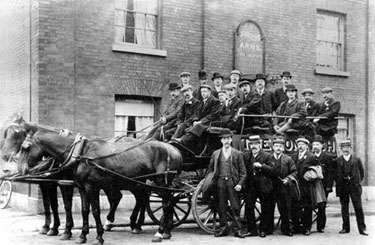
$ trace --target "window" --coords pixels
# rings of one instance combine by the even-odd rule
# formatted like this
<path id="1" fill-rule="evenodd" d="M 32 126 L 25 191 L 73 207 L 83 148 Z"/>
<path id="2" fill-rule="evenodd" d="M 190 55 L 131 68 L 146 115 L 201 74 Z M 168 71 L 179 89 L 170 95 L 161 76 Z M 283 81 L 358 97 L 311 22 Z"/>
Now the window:
<path id="1" fill-rule="evenodd" d="M 115 136 L 125 135 L 129 135 L 133 132 L 144 128 L 154 123 L 154 103 L 143 100 L 129 98 L 117 97 L 116 95 L 115 104 Z M 147 131 L 137 134 L 137 139 L 148 132 Z"/>
<path id="2" fill-rule="evenodd" d="M 345 65 L 344 60 L 345 52 L 344 54 L 345 46 L 345 37 L 344 26 L 345 16 L 343 15 L 320 11 L 318 11 L 317 16 L 317 32 L 316 55 L 316 69 L 321 68 L 326 70 L 337 71 L 345 71 Z"/>
<path id="3" fill-rule="evenodd" d="M 114 43 L 112 49 L 116 51 L 120 51 L 137 53 L 141 53 L 153 55 L 166 56 L 166 50 L 158 50 L 160 47 L 158 38 L 159 34 L 158 27 L 159 20 L 158 11 L 158 0 L 116 0 L 115 5 L 115 32 Z"/>

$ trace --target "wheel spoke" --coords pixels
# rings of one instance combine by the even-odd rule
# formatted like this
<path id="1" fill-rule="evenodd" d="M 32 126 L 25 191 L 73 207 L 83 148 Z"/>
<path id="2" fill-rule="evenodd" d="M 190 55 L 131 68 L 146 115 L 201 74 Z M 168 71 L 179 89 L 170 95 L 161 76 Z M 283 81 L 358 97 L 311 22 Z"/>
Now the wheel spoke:
<path id="1" fill-rule="evenodd" d="M 213 212 L 211 209 L 210 211 L 203 223 L 204 223 L 205 226 L 207 226 L 207 224 L 211 217 L 213 213 Z"/>
<path id="2" fill-rule="evenodd" d="M 175 217 L 177 221 L 180 221 L 180 219 L 176 211 L 174 210 L 173 212 Z"/>
<path id="3" fill-rule="evenodd" d="M 161 208 L 162 210 L 162 206 L 159 207 L 152 211 L 152 213 L 154 213 L 160 210 Z"/>
<path id="4" fill-rule="evenodd" d="M 175 205 L 175 209 L 176 208 L 182 212 L 186 215 L 188 212 L 182 208 L 177 205 Z"/>
<path id="5" fill-rule="evenodd" d="M 210 207 L 208 206 L 203 209 L 198 213 L 199 215 L 199 216 L 204 213 L 207 212 L 208 209 L 209 211 Z"/>

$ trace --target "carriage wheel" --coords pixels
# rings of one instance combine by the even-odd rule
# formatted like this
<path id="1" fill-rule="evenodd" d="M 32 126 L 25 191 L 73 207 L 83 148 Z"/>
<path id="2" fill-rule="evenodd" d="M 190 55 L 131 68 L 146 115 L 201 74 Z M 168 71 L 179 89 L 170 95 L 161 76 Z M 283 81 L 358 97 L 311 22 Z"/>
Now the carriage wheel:
<path id="1" fill-rule="evenodd" d="M 219 230 L 220 228 L 219 216 L 217 210 L 217 205 L 214 200 L 202 201 L 202 193 L 203 179 L 198 185 L 196 189 L 193 194 L 192 203 L 192 210 L 194 218 L 199 227 L 208 233 L 212 234 Z"/>
<path id="2" fill-rule="evenodd" d="M 1 183 L 0 190 L 0 207 L 1 209 L 6 208 L 10 200 L 12 192 L 12 183 L 9 181 L 4 181 Z"/>
<path id="3" fill-rule="evenodd" d="M 181 193 L 173 193 L 174 200 L 173 209 L 173 227 L 177 227 L 185 221 L 189 215 L 191 208 L 191 196 Z M 152 192 L 151 193 L 149 198 L 149 202 L 147 206 L 147 212 L 152 221 L 158 225 L 159 225 L 163 213 L 162 206 L 162 197 L 158 193 Z"/>

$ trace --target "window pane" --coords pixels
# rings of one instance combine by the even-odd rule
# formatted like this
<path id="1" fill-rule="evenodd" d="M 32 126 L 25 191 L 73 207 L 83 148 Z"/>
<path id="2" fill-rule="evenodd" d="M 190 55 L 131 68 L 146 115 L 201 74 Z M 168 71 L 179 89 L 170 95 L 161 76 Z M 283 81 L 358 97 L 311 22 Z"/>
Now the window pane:
<path id="1" fill-rule="evenodd" d="M 134 43 L 135 43 L 135 37 L 134 28 L 130 27 L 126 27 L 126 35 L 125 42 Z"/>
<path id="2" fill-rule="evenodd" d="M 152 15 L 147 15 L 146 18 L 146 29 L 149 30 L 156 30 L 156 17 Z"/>
<path id="3" fill-rule="evenodd" d="M 125 27 L 121 27 L 117 26 L 115 28 L 115 42 L 125 42 Z"/>
<path id="4" fill-rule="evenodd" d="M 146 31 L 146 35 L 145 44 L 146 46 L 155 47 L 156 47 L 156 32 L 152 31 Z"/>
<path id="5" fill-rule="evenodd" d="M 116 10 L 115 15 L 115 25 L 118 26 L 124 26 L 125 28 L 125 13 L 127 12 L 120 10 Z"/>

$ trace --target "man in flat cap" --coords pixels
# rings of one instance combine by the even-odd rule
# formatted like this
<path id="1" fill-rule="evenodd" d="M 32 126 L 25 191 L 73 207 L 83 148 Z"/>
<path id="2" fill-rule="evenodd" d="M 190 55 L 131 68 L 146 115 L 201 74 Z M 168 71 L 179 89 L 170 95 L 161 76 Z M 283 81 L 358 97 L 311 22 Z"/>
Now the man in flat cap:
<path id="1" fill-rule="evenodd" d="M 282 102 L 280 106 L 277 108 L 276 113 L 277 116 L 289 116 L 292 118 L 275 118 L 274 123 L 274 130 L 278 133 L 283 133 L 290 129 L 299 130 L 305 125 L 304 119 L 306 115 L 306 111 L 303 103 L 299 102 L 297 98 L 297 89 L 293 84 L 288 84 L 286 89 L 288 98 L 288 100 Z"/>
<path id="2" fill-rule="evenodd" d="M 239 84 L 242 74 L 239 70 L 232 70 L 230 74 L 230 83 L 234 84 L 236 87 L 236 92 L 238 97 L 241 98 L 241 91 L 238 85 L 239 85 Z"/>
<path id="3" fill-rule="evenodd" d="M 275 93 L 276 107 L 276 108 L 284 101 L 288 99 L 287 95 L 286 94 L 286 85 L 290 84 L 290 81 L 292 77 L 291 73 L 288 71 L 284 71 L 281 75 L 282 87 L 275 90 L 274 95 Z"/>
<path id="4" fill-rule="evenodd" d="M 301 94 L 303 95 L 304 99 L 304 105 L 306 112 L 306 116 L 309 117 L 314 117 L 317 115 L 319 108 L 319 104 L 315 102 L 312 98 L 314 94 L 314 91 L 310 88 L 308 88 L 303 90 Z M 305 119 L 306 125 L 304 130 L 304 134 L 313 137 L 316 133 L 316 129 L 312 119 Z"/>
<path id="5" fill-rule="evenodd" d="M 263 238 L 273 233 L 274 225 L 272 210 L 272 197 L 273 191 L 272 178 L 275 173 L 275 167 L 272 155 L 266 152 L 261 149 L 261 140 L 259 135 L 253 135 L 249 137 L 250 151 L 244 154 L 244 159 L 248 177 L 246 184 L 245 215 L 247 219 L 248 236 L 256 236 L 258 232 L 256 225 L 254 211 L 257 198 L 260 198 L 261 208 L 262 212 L 260 216 L 259 232 L 259 236 Z"/>
<path id="6" fill-rule="evenodd" d="M 190 80 L 191 74 L 189 72 L 185 71 L 180 73 L 181 86 L 184 87 L 188 85 L 190 85 Z"/>
<path id="7" fill-rule="evenodd" d="M 246 237 L 241 232 L 240 209 L 240 200 L 239 195 L 244 186 L 246 178 L 246 169 L 244 163 L 243 157 L 241 152 L 231 147 L 232 139 L 232 134 L 230 130 L 226 128 L 223 128 L 220 133 L 221 142 L 223 146 L 222 148 L 213 152 L 208 168 L 207 174 L 214 172 L 214 179 L 217 180 L 218 199 L 218 211 L 220 218 L 220 225 L 221 229 L 215 234 L 215 237 L 227 236 L 229 231 L 227 213 L 228 201 L 230 204 L 230 208 L 233 215 L 233 222 L 234 236 L 240 238 Z"/>
<path id="8" fill-rule="evenodd" d="M 274 195 L 271 213 L 274 214 L 275 205 L 276 203 L 280 214 L 281 222 L 281 232 L 285 235 L 289 236 L 293 236 L 293 228 L 291 220 L 293 191 L 297 188 L 298 184 L 297 175 L 297 169 L 293 160 L 290 156 L 284 154 L 285 144 L 285 140 L 281 137 L 277 137 L 272 141 L 273 147 L 273 160 L 275 163 L 275 175 L 273 178 L 273 195 Z M 294 194 L 295 197 L 298 194 Z"/>
<path id="9" fill-rule="evenodd" d="M 335 176 L 335 169 L 333 155 L 325 151 L 323 151 L 324 143 L 323 137 L 319 135 L 315 135 L 312 142 L 312 151 L 315 155 L 319 161 L 319 163 L 322 169 L 322 173 L 324 177 L 322 181 L 325 193 L 327 199 L 329 194 L 332 190 L 333 183 Z M 326 222 L 326 202 L 318 204 L 317 227 L 317 232 L 324 233 Z"/>
<path id="10" fill-rule="evenodd" d="M 175 123 L 177 119 L 177 116 L 182 107 L 184 102 L 184 98 L 182 97 L 180 93 L 181 85 L 180 85 L 176 83 L 170 83 L 168 89 L 170 93 L 171 99 L 164 111 L 158 124 L 150 131 L 146 137 L 146 139 L 153 138 L 159 140 L 164 140 L 163 137 L 165 131 L 170 129 L 173 128 Z"/>
<path id="11" fill-rule="evenodd" d="M 233 130 L 237 129 L 237 123 L 234 119 L 235 115 L 236 116 L 241 105 L 241 101 L 240 100 L 236 95 L 236 90 L 237 88 L 235 84 L 229 83 L 224 86 L 224 87 L 226 94 L 227 99 L 224 103 L 221 111 L 220 122 L 219 124 L 215 123 L 211 125 L 215 126 L 224 127 Z M 220 93 L 219 96 L 220 98 Z"/>
<path id="12" fill-rule="evenodd" d="M 208 84 L 208 80 L 207 73 L 205 70 L 200 70 L 198 73 L 199 86 L 198 87 L 195 91 L 194 89 L 193 96 L 199 100 L 203 100 L 202 99 L 200 91 L 200 86 L 203 85 Z"/>
<path id="13" fill-rule="evenodd" d="M 298 233 L 300 228 L 300 217 L 301 219 L 302 227 L 302 231 L 304 235 L 310 235 L 311 231 L 312 221 L 312 216 L 313 208 L 315 204 L 313 199 L 312 194 L 315 189 L 315 181 L 309 181 L 304 178 L 305 173 L 310 170 L 310 167 L 319 165 L 319 162 L 315 155 L 310 152 L 309 149 L 310 142 L 306 138 L 301 136 L 296 141 L 298 148 L 298 152 L 292 156 L 297 168 L 297 176 L 299 181 L 301 194 L 301 200 L 299 204 L 293 203 L 292 209 L 293 213 L 292 217 L 294 230 L 295 233 Z"/>
<path id="14" fill-rule="evenodd" d="M 221 111 L 220 101 L 210 94 L 212 89 L 209 85 L 201 85 L 201 93 L 203 100 L 199 102 L 199 104 L 193 117 L 192 117 L 186 121 L 191 124 L 190 128 L 186 131 L 188 132 L 180 138 L 174 139 L 191 149 L 194 149 L 194 142 L 198 140 L 201 135 L 206 131 L 212 121 L 213 122 L 220 120 L 220 109 Z"/>
<path id="15" fill-rule="evenodd" d="M 338 233 L 343 234 L 350 232 L 349 200 L 349 198 L 351 199 L 355 212 L 357 222 L 357 226 L 360 234 L 367 236 L 366 230 L 366 226 L 364 216 L 361 197 L 362 191 L 361 183 L 364 177 L 364 171 L 362 163 L 360 158 L 356 157 L 352 154 L 352 147 L 350 139 L 342 141 L 340 145 L 343 155 L 337 158 L 336 163 L 336 179 L 335 177 L 336 185 L 336 195 L 340 198 L 341 208 L 341 212 L 343 221 L 342 230 Z"/>
<path id="16" fill-rule="evenodd" d="M 198 106 L 199 102 L 199 100 L 193 97 L 193 89 L 191 85 L 189 85 L 181 89 L 181 92 L 184 96 L 185 100 L 181 109 L 179 113 L 178 114 L 176 122 L 174 125 L 174 127 L 170 129 L 165 132 L 165 139 L 167 140 L 171 139 L 171 138 L 173 134 L 173 137 L 177 138 L 181 137 L 184 133 L 185 129 L 191 126 L 191 123 L 189 123 L 189 119 L 194 116 L 194 114 Z"/>
<path id="17" fill-rule="evenodd" d="M 340 102 L 334 100 L 332 94 L 333 90 L 329 86 L 322 89 L 323 98 L 323 102 L 319 105 L 319 109 L 317 115 L 319 118 L 313 120 L 314 123 L 317 123 L 317 133 L 325 138 L 329 138 L 333 136 L 333 135 L 337 133 L 338 119 L 334 117 L 339 117 L 340 107 Z"/>
<path id="18" fill-rule="evenodd" d="M 214 76 L 210 79 L 212 80 L 214 85 L 212 89 L 212 95 L 217 98 L 218 98 L 218 92 L 222 90 L 223 90 L 223 76 L 218 72 L 214 72 L 213 75 Z"/>

